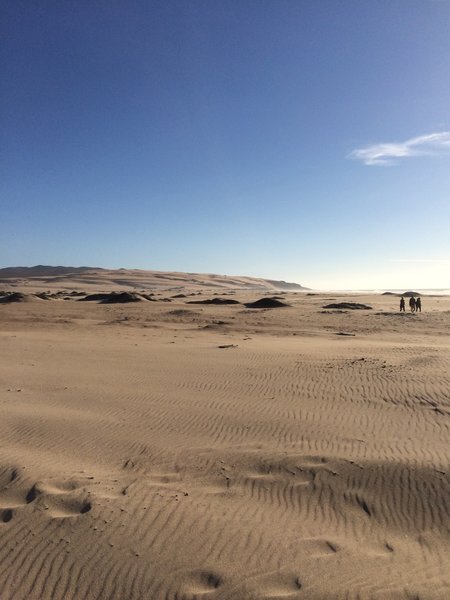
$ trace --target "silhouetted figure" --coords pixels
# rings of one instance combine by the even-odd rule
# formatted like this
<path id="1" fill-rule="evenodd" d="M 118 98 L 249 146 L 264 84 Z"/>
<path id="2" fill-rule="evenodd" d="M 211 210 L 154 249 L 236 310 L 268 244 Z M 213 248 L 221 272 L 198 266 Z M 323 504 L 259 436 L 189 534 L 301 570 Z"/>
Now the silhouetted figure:
<path id="1" fill-rule="evenodd" d="M 400 310 L 401 312 L 405 312 L 405 300 L 403 296 L 402 296 L 400 300 Z"/>
<path id="2" fill-rule="evenodd" d="M 413 312 L 414 312 L 416 307 L 415 300 L 414 296 L 411 296 L 409 301 L 409 305 L 412 313 Z"/>
<path id="3" fill-rule="evenodd" d="M 419 297 L 417 297 L 415 301 L 415 308 L 416 312 L 420 311 L 421 313 L 421 298 Z"/>

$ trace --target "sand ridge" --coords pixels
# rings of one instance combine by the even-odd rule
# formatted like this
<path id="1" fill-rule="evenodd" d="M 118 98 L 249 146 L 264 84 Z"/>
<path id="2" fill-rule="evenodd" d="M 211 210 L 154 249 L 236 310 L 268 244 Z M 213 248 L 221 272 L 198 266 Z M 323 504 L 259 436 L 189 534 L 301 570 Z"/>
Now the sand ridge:
<path id="1" fill-rule="evenodd" d="M 164 600 L 304 598 L 313 599 L 442 599 L 450 597 L 449 489 L 450 357 L 449 334 L 450 298 L 424 298 L 422 315 L 398 314 L 397 297 L 283 294 L 287 307 L 254 310 L 244 306 L 265 296 L 259 292 L 235 289 L 232 297 L 240 304 L 187 304 L 193 292 L 199 300 L 215 298 L 210 288 L 184 287 L 183 297 L 170 298 L 166 290 L 155 290 L 157 301 L 119 305 L 56 299 L 0 305 L 0 554 L 2 599 L 139 599 Z M 370 304 L 372 310 L 324 311 L 323 306 L 333 301 Z"/>

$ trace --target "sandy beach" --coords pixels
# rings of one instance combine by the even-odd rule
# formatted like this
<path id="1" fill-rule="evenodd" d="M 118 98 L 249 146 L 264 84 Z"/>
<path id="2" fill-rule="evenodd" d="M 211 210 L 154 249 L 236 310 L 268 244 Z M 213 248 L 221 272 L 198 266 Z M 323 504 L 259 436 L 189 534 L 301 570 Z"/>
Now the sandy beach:
<path id="1" fill-rule="evenodd" d="M 22 301 L 0 303 L 0 599 L 5 600 L 257 600 L 285 598 L 367 600 L 444 600 L 450 597 L 449 479 L 450 371 L 450 297 L 423 295 L 423 313 L 399 313 L 397 296 L 281 292 L 263 280 L 227 279 L 178 274 L 175 280 L 149 278 L 127 271 L 122 278 L 107 272 L 33 280 L 17 278 L 0 284 L 5 291 L 23 293 Z M 79 301 L 88 294 L 115 291 L 141 294 L 136 302 Z M 273 297 L 287 306 L 251 309 L 244 304 Z M 323 308 L 340 302 L 361 303 L 372 308 Z M 48 299 L 36 297 L 35 292 L 46 292 Z"/>

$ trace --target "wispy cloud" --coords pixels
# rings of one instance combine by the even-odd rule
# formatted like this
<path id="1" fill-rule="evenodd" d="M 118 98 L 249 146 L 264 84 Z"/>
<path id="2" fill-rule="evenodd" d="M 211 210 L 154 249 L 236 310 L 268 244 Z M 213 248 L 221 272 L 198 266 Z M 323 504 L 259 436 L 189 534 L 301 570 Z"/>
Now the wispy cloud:
<path id="1" fill-rule="evenodd" d="M 399 159 L 416 156 L 435 154 L 441 153 L 450 149 L 450 131 L 445 131 L 414 137 L 403 142 L 383 143 L 377 144 L 353 150 L 347 157 L 361 161 L 365 164 L 371 166 L 389 166 L 397 163 Z"/>

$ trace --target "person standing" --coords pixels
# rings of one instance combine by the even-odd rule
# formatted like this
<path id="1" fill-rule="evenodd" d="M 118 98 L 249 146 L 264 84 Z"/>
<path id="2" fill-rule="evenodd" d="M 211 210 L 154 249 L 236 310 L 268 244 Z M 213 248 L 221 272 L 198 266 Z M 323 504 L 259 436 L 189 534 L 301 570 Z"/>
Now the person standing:
<path id="1" fill-rule="evenodd" d="M 412 313 L 413 311 L 414 313 L 416 305 L 415 304 L 415 300 L 414 296 L 411 296 L 409 301 L 409 305 Z"/>
<path id="2" fill-rule="evenodd" d="M 415 311 L 418 312 L 420 311 L 421 313 L 421 298 L 419 297 L 417 297 L 415 301 Z"/>
<path id="3" fill-rule="evenodd" d="M 400 300 L 400 312 L 405 312 L 405 300 L 403 296 L 402 296 Z"/>

